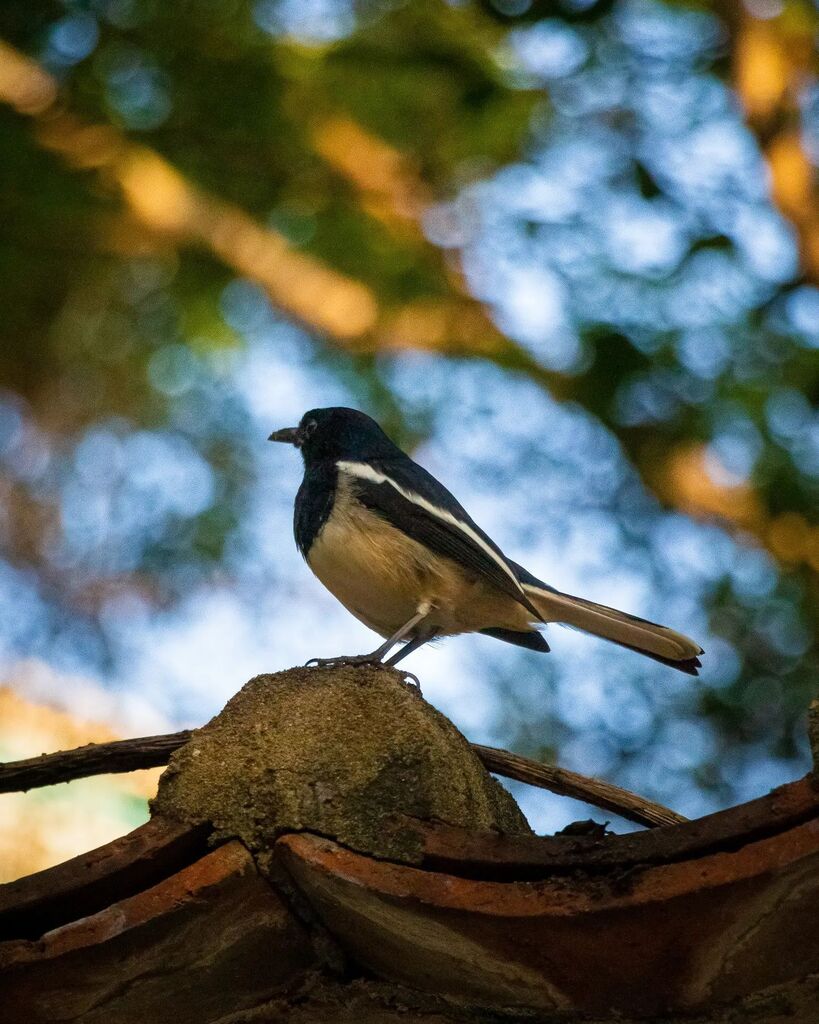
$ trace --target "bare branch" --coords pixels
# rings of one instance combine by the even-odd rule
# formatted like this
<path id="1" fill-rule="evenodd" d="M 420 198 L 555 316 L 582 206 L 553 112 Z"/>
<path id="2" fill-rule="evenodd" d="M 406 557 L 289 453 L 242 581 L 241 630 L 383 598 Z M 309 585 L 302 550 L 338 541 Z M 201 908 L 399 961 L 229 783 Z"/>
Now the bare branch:
<path id="1" fill-rule="evenodd" d="M 185 730 L 176 733 L 86 745 L 81 747 L 0 765 L 0 793 L 23 791 L 101 774 L 120 773 L 166 765 L 172 753 L 191 738 L 192 730 Z"/>
<path id="2" fill-rule="evenodd" d="M 78 748 L 0 765 L 0 793 L 22 791 L 100 774 L 128 772 L 167 764 L 172 753 L 190 739 L 194 732 L 186 730 L 177 733 L 87 745 Z M 494 773 L 566 796 L 578 799 L 649 827 L 685 822 L 684 817 L 643 797 L 605 782 L 526 758 L 502 749 L 473 744 L 473 748 L 487 769 Z"/>
<path id="3" fill-rule="evenodd" d="M 642 796 L 600 780 L 527 758 L 502 749 L 473 744 L 474 749 L 487 769 L 508 778 L 551 791 L 560 795 L 571 797 L 617 814 L 629 820 L 651 827 L 678 824 L 688 820 L 683 816 Z"/>

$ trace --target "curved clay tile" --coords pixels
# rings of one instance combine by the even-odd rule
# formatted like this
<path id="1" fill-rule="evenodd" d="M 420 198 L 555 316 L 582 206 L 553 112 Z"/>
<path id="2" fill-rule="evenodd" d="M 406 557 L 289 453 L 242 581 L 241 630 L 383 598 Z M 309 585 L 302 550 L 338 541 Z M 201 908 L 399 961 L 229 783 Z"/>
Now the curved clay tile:
<path id="1" fill-rule="evenodd" d="M 612 863 L 589 871 L 577 866 L 537 881 L 489 881 L 375 861 L 313 835 L 291 835 L 278 841 L 289 873 L 330 930 L 365 967 L 404 985 L 496 1007 L 511 1006 L 593 1013 L 657 1014 L 735 1000 L 762 989 L 803 978 L 819 965 L 819 816 L 768 837 L 745 843 L 734 835 L 723 850 L 671 863 L 642 866 Z"/>
<path id="2" fill-rule="evenodd" d="M 245 848 L 235 841 L 206 852 L 204 835 L 158 819 L 107 847 L 0 890 L 0 1019 L 3 1024 L 69 1021 L 87 1024 L 172 1024 L 243 1019 L 238 1011 L 255 1006 L 258 1021 L 362 1021 L 463 1020 L 464 1006 L 546 1013 L 551 1021 L 591 1012 L 596 1020 L 653 1019 L 664 1013 L 703 1014 L 696 1020 L 723 1020 L 722 1005 L 746 1020 L 752 1003 L 758 1020 L 816 1024 L 815 974 L 819 961 L 819 797 L 809 777 L 748 804 L 689 823 L 631 835 L 599 838 L 509 837 L 417 822 L 426 850 L 418 868 L 376 859 L 307 832 L 282 836 L 262 874 Z M 436 1000 L 435 1015 L 406 1016 L 415 994 L 421 1000 Z M 341 1003 L 364 992 L 364 1004 L 341 1012 Z"/>

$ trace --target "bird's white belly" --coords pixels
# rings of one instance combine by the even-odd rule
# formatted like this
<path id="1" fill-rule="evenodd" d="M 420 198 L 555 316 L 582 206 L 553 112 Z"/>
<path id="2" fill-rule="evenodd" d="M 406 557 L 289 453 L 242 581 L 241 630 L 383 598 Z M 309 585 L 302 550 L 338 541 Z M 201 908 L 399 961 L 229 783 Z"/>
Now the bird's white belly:
<path id="1" fill-rule="evenodd" d="M 339 495 L 330 516 L 310 548 L 307 558 L 310 568 L 327 589 L 357 618 L 380 635 L 389 637 L 414 616 L 422 604 L 427 603 L 433 608 L 422 628 L 448 635 L 493 627 L 523 630 L 530 628 L 530 615 L 520 604 L 506 594 L 463 571 L 453 561 L 438 556 L 364 507 Z"/>

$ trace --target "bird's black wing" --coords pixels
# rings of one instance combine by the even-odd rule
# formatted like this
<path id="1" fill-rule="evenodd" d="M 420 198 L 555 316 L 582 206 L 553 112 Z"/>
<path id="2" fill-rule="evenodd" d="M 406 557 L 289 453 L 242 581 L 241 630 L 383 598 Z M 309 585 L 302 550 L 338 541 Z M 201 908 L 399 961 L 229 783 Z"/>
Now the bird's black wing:
<path id="1" fill-rule="evenodd" d="M 477 525 L 449 491 L 430 474 L 407 457 L 387 460 L 337 463 L 338 469 L 352 481 L 357 498 L 361 503 L 407 535 L 436 553 L 451 559 L 470 572 L 486 580 L 521 603 L 540 621 L 540 616 L 525 594 L 514 570 L 498 547 Z"/>

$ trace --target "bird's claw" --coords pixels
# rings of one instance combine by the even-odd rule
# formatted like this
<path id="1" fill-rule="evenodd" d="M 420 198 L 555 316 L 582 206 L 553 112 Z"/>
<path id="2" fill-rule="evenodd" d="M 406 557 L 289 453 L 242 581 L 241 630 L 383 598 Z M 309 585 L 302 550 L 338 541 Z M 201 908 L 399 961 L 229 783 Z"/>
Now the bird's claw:
<path id="1" fill-rule="evenodd" d="M 419 694 L 422 693 L 421 689 L 420 682 L 417 676 L 410 672 L 398 670 L 404 677 L 405 681 L 410 682 L 417 688 Z"/>
<path id="2" fill-rule="evenodd" d="M 339 656 L 331 658 L 311 658 L 304 664 L 305 668 L 314 666 L 320 669 L 338 667 L 346 665 L 370 665 L 385 668 L 393 668 L 372 655 L 354 655 L 350 656 Z M 413 673 L 397 669 L 406 680 L 411 682 L 421 694 L 420 680 Z"/>
<path id="3" fill-rule="evenodd" d="M 378 665 L 382 663 L 370 655 L 353 655 L 351 656 L 341 656 L 330 658 L 311 658 L 305 663 L 304 667 L 330 668 L 348 665 L 365 665 L 363 664 Z"/>

